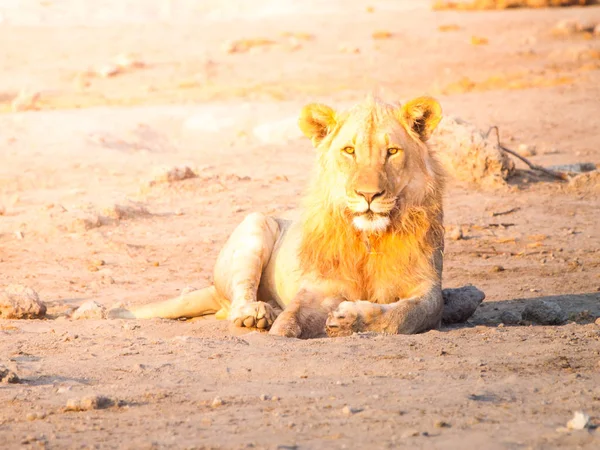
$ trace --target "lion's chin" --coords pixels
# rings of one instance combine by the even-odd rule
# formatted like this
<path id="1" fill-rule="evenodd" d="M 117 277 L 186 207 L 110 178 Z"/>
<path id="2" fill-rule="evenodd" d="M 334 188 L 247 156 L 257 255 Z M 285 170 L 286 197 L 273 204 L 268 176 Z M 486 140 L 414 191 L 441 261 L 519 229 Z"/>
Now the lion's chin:
<path id="1" fill-rule="evenodd" d="M 377 214 L 370 214 L 365 214 L 356 215 L 353 219 L 353 224 L 358 230 L 369 233 L 384 232 L 389 226 L 391 221 L 389 217 Z"/>

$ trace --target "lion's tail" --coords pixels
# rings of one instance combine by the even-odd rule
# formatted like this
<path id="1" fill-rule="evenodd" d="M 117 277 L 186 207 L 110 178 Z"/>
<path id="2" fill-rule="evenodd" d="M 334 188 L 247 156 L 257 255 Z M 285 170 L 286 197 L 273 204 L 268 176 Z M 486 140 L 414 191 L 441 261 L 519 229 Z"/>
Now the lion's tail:
<path id="1" fill-rule="evenodd" d="M 220 295 L 213 286 L 205 288 L 181 294 L 180 296 L 165 300 L 125 310 L 126 309 L 113 310 L 109 313 L 111 317 L 134 318 L 138 319 L 159 318 L 172 319 L 198 317 L 203 315 L 216 314 L 217 319 L 225 319 L 229 311 L 229 302 Z"/>

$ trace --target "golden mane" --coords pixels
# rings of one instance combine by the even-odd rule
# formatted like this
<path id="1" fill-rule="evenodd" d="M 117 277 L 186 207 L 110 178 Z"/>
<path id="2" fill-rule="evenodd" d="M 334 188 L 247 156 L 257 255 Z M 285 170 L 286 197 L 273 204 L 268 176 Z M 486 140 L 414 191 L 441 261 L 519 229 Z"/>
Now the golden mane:
<path id="1" fill-rule="evenodd" d="M 391 226 L 384 232 L 366 235 L 352 226 L 351 218 L 345 210 L 335 207 L 328 197 L 326 172 L 320 171 L 305 199 L 303 222 L 303 234 L 299 249 L 300 266 L 304 274 L 312 273 L 324 278 L 339 280 L 348 286 L 353 297 L 381 303 L 393 289 L 398 299 L 418 295 L 421 287 L 430 283 L 437 278 L 432 255 L 443 246 L 443 229 L 442 196 L 444 182 L 440 164 L 429 154 L 433 174 L 429 179 L 418 199 L 400 199 L 400 205 L 404 200 L 409 204 L 395 210 L 391 217 Z M 410 200 L 417 201 L 411 204 Z"/>

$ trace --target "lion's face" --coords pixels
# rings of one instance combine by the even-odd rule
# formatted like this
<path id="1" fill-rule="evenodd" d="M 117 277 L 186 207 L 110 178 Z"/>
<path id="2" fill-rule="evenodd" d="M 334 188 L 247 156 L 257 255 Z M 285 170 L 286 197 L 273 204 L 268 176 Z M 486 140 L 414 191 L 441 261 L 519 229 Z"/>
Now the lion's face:
<path id="1" fill-rule="evenodd" d="M 320 151 L 320 168 L 321 186 L 328 191 L 329 199 L 336 207 L 345 211 L 356 229 L 369 233 L 385 231 L 390 225 L 394 211 L 404 206 L 411 206 L 420 202 L 428 187 L 428 183 L 435 175 L 432 170 L 432 160 L 428 149 L 424 144 L 441 119 L 441 109 L 436 100 L 422 96 L 402 106 L 385 104 L 374 99 L 370 99 L 346 112 L 338 113 L 323 105 L 309 105 L 303 109 L 299 124 L 304 133 L 311 138 Z"/>

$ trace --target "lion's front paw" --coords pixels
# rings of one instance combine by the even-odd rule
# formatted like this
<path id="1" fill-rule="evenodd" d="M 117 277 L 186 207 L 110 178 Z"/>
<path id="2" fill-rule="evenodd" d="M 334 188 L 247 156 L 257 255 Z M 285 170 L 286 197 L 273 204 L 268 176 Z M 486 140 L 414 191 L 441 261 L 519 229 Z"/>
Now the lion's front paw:
<path id="1" fill-rule="evenodd" d="M 329 314 L 326 323 L 326 331 L 329 337 L 347 336 L 359 331 L 361 331 L 362 318 L 358 307 L 355 302 L 343 301 L 338 307 L 338 308 Z"/>
<path id="2" fill-rule="evenodd" d="M 302 335 L 302 330 L 296 319 L 294 315 L 288 312 L 284 311 L 275 321 L 269 332 L 270 336 L 271 335 L 294 338 L 298 338 Z"/>
<path id="3" fill-rule="evenodd" d="M 264 302 L 258 301 L 254 302 L 248 303 L 232 311 L 229 316 L 229 320 L 239 327 L 265 329 L 269 329 L 275 320 L 277 315 L 273 307 Z"/>

